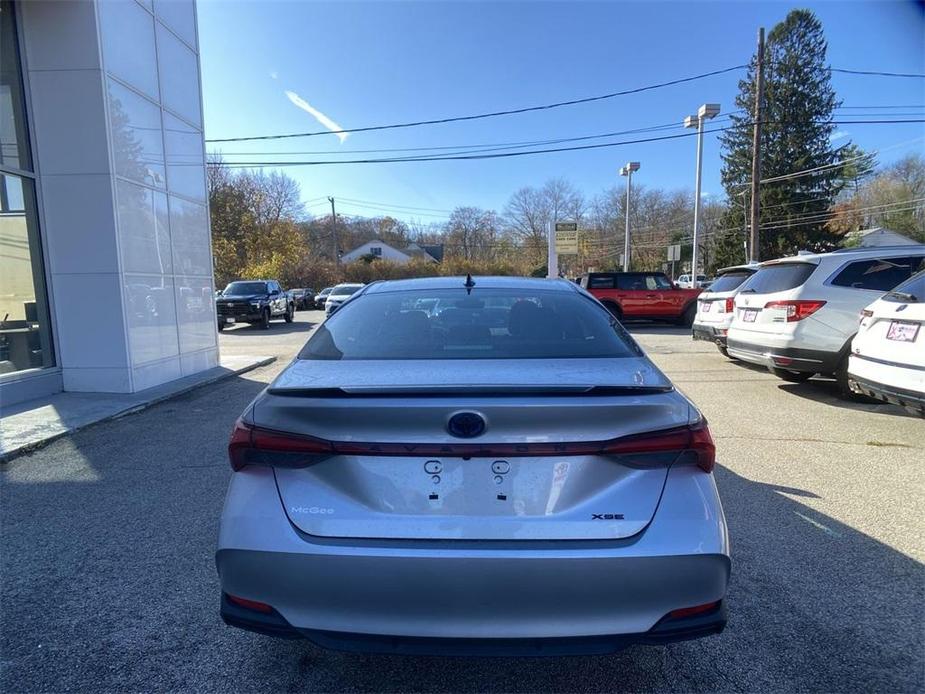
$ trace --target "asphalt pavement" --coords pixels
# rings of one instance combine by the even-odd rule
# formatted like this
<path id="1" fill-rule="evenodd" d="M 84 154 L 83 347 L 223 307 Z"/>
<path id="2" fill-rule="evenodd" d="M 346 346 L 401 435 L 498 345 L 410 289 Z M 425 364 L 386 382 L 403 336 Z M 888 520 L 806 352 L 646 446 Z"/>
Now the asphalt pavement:
<path id="1" fill-rule="evenodd" d="M 692 342 L 685 330 L 664 326 L 638 326 L 631 329 L 655 361 L 705 411 L 717 442 L 719 465 L 716 474 L 729 523 L 733 553 L 729 627 L 721 636 L 663 647 L 632 647 L 614 656 L 535 659 L 366 656 L 326 652 L 307 643 L 275 640 L 225 627 L 218 616 L 218 583 L 213 560 L 218 521 L 230 472 L 224 451 L 232 423 L 250 399 L 286 364 L 321 317 L 320 312 L 300 312 L 294 324 L 275 323 L 268 332 L 241 325 L 221 334 L 221 352 L 278 354 L 277 363 L 71 435 L 0 468 L 0 691 L 9 692 L 116 691 L 388 691 L 541 692 L 698 691 L 922 691 L 925 686 L 925 545 L 925 422 L 890 406 L 844 404 L 836 398 L 834 384 L 820 380 L 794 385 L 724 359 L 710 344 Z"/>

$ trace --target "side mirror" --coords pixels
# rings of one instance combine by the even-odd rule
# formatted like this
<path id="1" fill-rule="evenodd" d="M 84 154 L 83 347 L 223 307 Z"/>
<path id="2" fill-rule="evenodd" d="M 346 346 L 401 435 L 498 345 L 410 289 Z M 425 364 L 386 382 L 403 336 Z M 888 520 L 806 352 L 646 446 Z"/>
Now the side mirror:
<path id="1" fill-rule="evenodd" d="M 280 294 L 279 290 L 278 290 L 275 289 L 270 292 L 270 296 L 277 296 Z"/>

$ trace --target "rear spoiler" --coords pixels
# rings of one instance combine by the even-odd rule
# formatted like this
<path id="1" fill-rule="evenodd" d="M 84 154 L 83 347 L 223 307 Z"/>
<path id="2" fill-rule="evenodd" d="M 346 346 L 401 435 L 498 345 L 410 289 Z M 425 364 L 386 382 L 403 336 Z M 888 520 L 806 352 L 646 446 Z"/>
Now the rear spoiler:
<path id="1" fill-rule="evenodd" d="M 474 396 L 491 397 L 505 397 L 525 394 L 550 397 L 589 396 L 595 397 L 634 396 L 666 393 L 675 390 L 671 384 L 646 386 L 640 385 L 620 385 L 602 386 L 580 385 L 458 385 L 436 386 L 409 386 L 405 385 L 387 386 L 331 388 L 301 388 L 271 387 L 266 390 L 268 394 L 284 397 L 317 398 L 323 399 L 342 398 L 385 398 Z"/>

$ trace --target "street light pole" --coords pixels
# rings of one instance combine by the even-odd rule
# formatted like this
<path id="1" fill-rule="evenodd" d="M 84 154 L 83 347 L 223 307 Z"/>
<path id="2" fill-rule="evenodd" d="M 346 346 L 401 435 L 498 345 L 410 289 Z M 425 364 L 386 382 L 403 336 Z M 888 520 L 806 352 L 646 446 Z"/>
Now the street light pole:
<path id="1" fill-rule="evenodd" d="M 720 104 L 704 104 L 699 108 L 696 116 L 687 116 L 684 121 L 684 126 L 688 128 L 696 127 L 698 131 L 697 138 L 697 154 L 695 188 L 694 219 L 691 272 L 693 287 L 698 288 L 698 255 L 699 233 L 699 223 L 701 195 L 703 133 L 704 120 L 713 118 L 720 113 Z"/>
<path id="2" fill-rule="evenodd" d="M 631 261 L 630 213 L 631 195 L 631 186 L 632 174 L 640 168 L 640 162 L 628 162 L 625 166 L 620 169 L 620 175 L 627 177 L 625 212 L 625 234 L 624 253 L 623 272 L 629 272 Z"/>

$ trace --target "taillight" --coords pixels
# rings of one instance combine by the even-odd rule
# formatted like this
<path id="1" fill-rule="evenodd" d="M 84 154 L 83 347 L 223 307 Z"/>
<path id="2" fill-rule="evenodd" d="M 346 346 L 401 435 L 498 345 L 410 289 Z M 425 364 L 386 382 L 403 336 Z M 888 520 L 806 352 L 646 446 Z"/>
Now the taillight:
<path id="1" fill-rule="evenodd" d="M 248 465 L 294 468 L 306 467 L 335 455 L 376 456 L 382 457 L 399 456 L 484 458 L 489 457 L 520 457 L 641 454 L 678 452 L 690 454 L 690 463 L 695 464 L 706 472 L 711 472 L 715 465 L 715 446 L 705 420 L 693 425 L 629 436 L 606 441 L 481 444 L 443 443 L 380 443 L 336 442 L 253 427 L 239 419 L 234 427 L 228 449 L 230 464 L 236 472 Z"/>
<path id="2" fill-rule="evenodd" d="M 860 315 L 860 321 L 863 322 L 867 318 L 873 317 L 873 311 L 865 308 L 861 310 Z"/>
<path id="3" fill-rule="evenodd" d="M 734 301 L 735 300 L 731 297 L 725 299 L 725 313 L 733 313 L 735 305 Z"/>
<path id="4" fill-rule="evenodd" d="M 767 303 L 764 308 L 769 309 L 776 308 L 786 310 L 786 322 L 793 322 L 801 320 L 811 315 L 824 305 L 826 301 L 810 300 L 785 300 L 783 301 L 772 301 Z"/>
<path id="5" fill-rule="evenodd" d="M 248 465 L 264 465 L 276 467 L 301 467 L 321 461 L 335 453 L 332 443 L 321 439 L 263 429 L 251 426 L 239 419 L 235 424 L 228 447 L 229 460 L 233 469 L 237 471 Z"/>
<path id="6" fill-rule="evenodd" d="M 625 437 L 605 443 L 601 453 L 616 455 L 690 451 L 696 456 L 692 461 L 706 472 L 712 471 L 715 465 L 715 446 L 705 421 L 703 421 L 695 425 Z"/>

